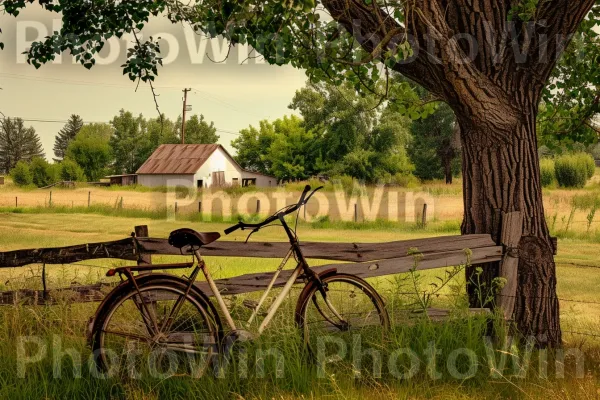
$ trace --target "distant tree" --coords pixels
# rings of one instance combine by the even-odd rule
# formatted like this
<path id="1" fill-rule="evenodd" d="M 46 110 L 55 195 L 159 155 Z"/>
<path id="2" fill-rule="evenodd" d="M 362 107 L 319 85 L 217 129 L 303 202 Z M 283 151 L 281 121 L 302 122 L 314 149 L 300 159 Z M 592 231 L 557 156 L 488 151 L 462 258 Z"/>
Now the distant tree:
<path id="1" fill-rule="evenodd" d="M 314 136 L 311 131 L 306 131 L 302 125 L 302 121 L 299 117 L 292 115 L 292 116 L 277 120 L 273 122 L 274 139 L 267 151 L 265 156 L 271 163 L 270 173 L 280 180 L 285 180 L 306 179 L 315 174 L 315 147 Z"/>
<path id="2" fill-rule="evenodd" d="M 413 138 L 408 148 L 410 157 L 415 166 L 414 175 L 423 180 L 440 179 L 444 178 L 447 184 L 451 184 L 453 176 L 458 173 L 459 142 L 460 140 L 455 121 L 454 112 L 443 102 L 435 113 L 423 119 L 412 122 L 411 131 Z"/>
<path id="3" fill-rule="evenodd" d="M 384 104 L 375 96 L 359 95 L 353 87 L 345 85 L 339 87 L 331 84 L 309 84 L 297 92 L 289 107 L 300 112 L 303 118 L 303 125 L 305 129 L 312 132 L 315 141 L 319 143 L 313 171 L 318 172 L 326 172 L 332 175 L 345 174 L 371 183 L 389 180 L 393 175 L 410 173 L 412 167 L 406 155 L 406 146 L 409 138 L 408 127 L 411 121 L 394 111 L 389 104 Z"/>
<path id="4" fill-rule="evenodd" d="M 31 185 L 33 181 L 31 171 L 27 162 L 20 160 L 16 165 L 10 172 L 11 177 L 14 183 L 19 186 L 24 186 Z"/>
<path id="5" fill-rule="evenodd" d="M 111 139 L 112 127 L 107 124 L 90 124 L 83 127 L 68 147 L 66 155 L 67 158 L 74 161 L 82 168 L 85 173 L 86 178 L 90 181 L 96 181 L 103 177 L 107 172 L 107 168 L 112 158 L 111 149 L 109 143 Z"/>
<path id="6" fill-rule="evenodd" d="M 163 114 L 161 122 L 161 118 L 150 119 L 145 122 L 145 124 L 150 146 L 148 150 L 148 157 L 160 144 L 175 144 L 180 143 L 177 130 L 174 122 L 167 118 Z"/>
<path id="7" fill-rule="evenodd" d="M 13 119 L 9 118 L 4 118 L 0 124 L 0 169 L 5 173 L 10 172 L 20 160 L 29 161 L 35 157 L 44 158 L 44 152 L 40 140 L 33 127 L 25 128 L 23 119 L 17 118 Z"/>
<path id="8" fill-rule="evenodd" d="M 36 157 L 31 160 L 29 164 L 29 168 L 31 172 L 32 178 L 32 183 L 38 187 L 45 187 L 54 183 L 58 180 L 57 172 L 56 168 L 51 165 L 43 158 Z"/>
<path id="9" fill-rule="evenodd" d="M 185 128 L 185 144 L 209 144 L 218 143 L 219 137 L 216 132 L 216 128 L 213 122 L 208 123 L 202 114 L 199 115 L 194 115 L 186 121 Z M 180 116 L 175 124 L 177 135 L 179 139 L 179 143 L 181 143 L 181 130 L 182 120 Z"/>
<path id="10" fill-rule="evenodd" d="M 116 174 L 126 173 L 135 173 L 140 166 L 144 163 L 151 152 L 152 144 L 146 129 L 146 122 L 142 115 L 134 117 L 132 113 L 120 110 L 119 115 L 115 116 L 111 123 L 114 130 L 110 140 L 110 146 L 112 150 L 114 158 L 113 169 Z"/>
<path id="11" fill-rule="evenodd" d="M 60 169 L 59 171 L 60 175 L 60 179 L 64 181 L 73 181 L 71 182 L 80 181 L 85 181 L 86 177 L 85 172 L 76 162 L 66 157 L 59 165 Z"/>
<path id="12" fill-rule="evenodd" d="M 269 173 L 272 163 L 266 156 L 267 152 L 275 138 L 275 133 L 273 125 L 266 120 L 260 121 L 258 129 L 252 126 L 241 130 L 238 138 L 234 139 L 231 143 L 232 146 L 237 152 L 235 159 L 242 167 L 251 171 L 263 173 Z"/>
<path id="13" fill-rule="evenodd" d="M 314 84 L 308 83 L 305 87 L 297 91 L 289 107 L 299 112 L 304 120 L 304 127 L 314 133 L 316 139 L 321 140 L 321 157 L 324 163 L 323 169 L 331 168 L 336 164 L 347 154 L 362 147 L 362 139 L 370 132 L 377 120 L 377 111 L 378 99 L 372 96 L 359 96 L 353 88 L 347 85 L 339 86 L 328 84 Z"/>
<path id="14" fill-rule="evenodd" d="M 70 116 L 70 117 L 65 126 L 60 130 L 55 139 L 55 142 L 53 150 L 57 161 L 64 159 L 68 146 L 83 126 L 83 121 L 80 116 L 74 114 Z"/>

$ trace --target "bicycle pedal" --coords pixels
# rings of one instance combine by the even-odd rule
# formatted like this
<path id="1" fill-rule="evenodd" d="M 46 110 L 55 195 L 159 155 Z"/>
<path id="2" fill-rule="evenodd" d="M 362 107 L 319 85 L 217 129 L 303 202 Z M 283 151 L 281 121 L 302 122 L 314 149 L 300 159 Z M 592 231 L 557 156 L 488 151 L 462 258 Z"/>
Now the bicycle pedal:
<path id="1" fill-rule="evenodd" d="M 246 307 L 250 309 L 254 310 L 258 308 L 258 302 L 250 299 L 245 299 L 242 304 Z"/>

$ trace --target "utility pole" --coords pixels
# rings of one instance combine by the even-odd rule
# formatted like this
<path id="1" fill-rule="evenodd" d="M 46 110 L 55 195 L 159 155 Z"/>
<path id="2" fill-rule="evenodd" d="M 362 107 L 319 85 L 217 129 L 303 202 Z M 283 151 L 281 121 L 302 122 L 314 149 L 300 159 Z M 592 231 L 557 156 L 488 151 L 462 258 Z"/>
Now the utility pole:
<path id="1" fill-rule="evenodd" d="M 188 88 L 187 88 L 183 90 L 184 95 L 183 104 L 182 126 L 181 129 L 181 143 L 185 145 L 185 124 L 186 120 L 187 102 L 187 94 L 192 90 Z"/>

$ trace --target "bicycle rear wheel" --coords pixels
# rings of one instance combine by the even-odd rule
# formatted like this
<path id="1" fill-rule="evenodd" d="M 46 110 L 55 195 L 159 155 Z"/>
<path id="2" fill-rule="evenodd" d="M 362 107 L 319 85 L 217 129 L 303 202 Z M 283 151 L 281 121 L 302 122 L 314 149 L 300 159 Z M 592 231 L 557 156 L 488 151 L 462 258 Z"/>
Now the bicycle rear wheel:
<path id="1" fill-rule="evenodd" d="M 327 347 L 337 347 L 340 338 L 348 345 L 353 345 L 359 338 L 362 346 L 381 346 L 384 336 L 390 325 L 389 317 L 383 301 L 375 289 L 364 280 L 353 275 L 343 274 L 335 274 L 321 278 L 325 288 L 325 297 L 315 283 L 299 298 L 296 313 L 296 321 L 300 329 L 305 345 L 312 356 L 331 353 Z"/>
<path id="2" fill-rule="evenodd" d="M 92 346 L 94 353 L 94 359 L 99 370 L 113 374 L 127 374 L 134 379 L 145 375 L 162 378 L 181 374 L 199 376 L 203 374 L 218 348 L 220 324 L 208 300 L 194 289 L 186 293 L 187 286 L 178 280 L 160 279 L 149 280 L 138 282 L 139 291 L 132 285 L 115 293 L 98 313 L 92 338 Z"/>

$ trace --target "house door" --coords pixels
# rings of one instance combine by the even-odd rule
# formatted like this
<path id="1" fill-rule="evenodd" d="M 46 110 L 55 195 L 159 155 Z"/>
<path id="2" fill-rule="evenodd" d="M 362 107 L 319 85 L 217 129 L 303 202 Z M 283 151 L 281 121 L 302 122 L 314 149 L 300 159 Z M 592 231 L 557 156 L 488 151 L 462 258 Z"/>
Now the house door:
<path id="1" fill-rule="evenodd" d="M 224 186 L 225 182 L 225 178 L 224 171 L 218 171 L 212 173 L 212 186 L 220 187 Z"/>
<path id="2" fill-rule="evenodd" d="M 197 188 L 203 188 L 203 180 L 197 180 Z"/>

